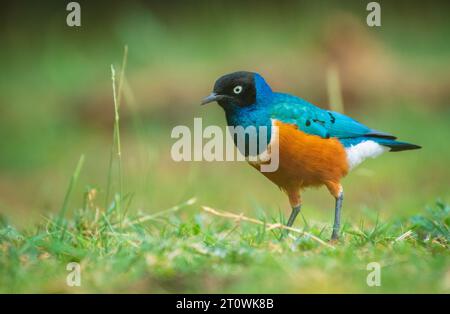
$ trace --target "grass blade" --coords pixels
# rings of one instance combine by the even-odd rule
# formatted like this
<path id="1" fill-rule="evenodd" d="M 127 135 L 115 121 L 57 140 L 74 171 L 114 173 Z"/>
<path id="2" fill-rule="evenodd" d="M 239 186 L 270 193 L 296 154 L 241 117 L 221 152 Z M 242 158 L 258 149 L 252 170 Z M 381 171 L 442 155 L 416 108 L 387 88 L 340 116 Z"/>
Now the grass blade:
<path id="1" fill-rule="evenodd" d="M 63 204 L 60 211 L 57 224 L 58 229 L 63 227 L 62 225 L 64 217 L 66 213 L 71 193 L 78 180 L 79 175 L 81 171 L 82 167 L 84 163 L 84 155 L 81 155 L 81 156 L 74 171 L 70 180 L 69 185 L 64 198 Z M 63 238 L 65 232 L 65 228 L 62 228 L 61 238 Z"/>
<path id="2" fill-rule="evenodd" d="M 113 142 L 111 149 L 107 182 L 107 186 L 105 200 L 105 209 L 108 203 L 111 192 L 112 178 L 112 171 L 114 159 L 115 154 L 117 157 L 118 165 L 119 187 L 120 199 L 124 198 L 123 197 L 123 187 L 122 154 L 121 146 L 120 133 L 120 117 L 119 113 L 122 95 L 123 86 L 128 53 L 128 48 L 129 47 L 125 46 L 120 75 L 119 78 L 118 88 L 116 88 L 116 73 L 115 69 L 113 65 L 111 65 L 111 74 L 113 94 L 114 108 L 114 119 Z M 118 207 L 121 208 L 121 201 Z"/>

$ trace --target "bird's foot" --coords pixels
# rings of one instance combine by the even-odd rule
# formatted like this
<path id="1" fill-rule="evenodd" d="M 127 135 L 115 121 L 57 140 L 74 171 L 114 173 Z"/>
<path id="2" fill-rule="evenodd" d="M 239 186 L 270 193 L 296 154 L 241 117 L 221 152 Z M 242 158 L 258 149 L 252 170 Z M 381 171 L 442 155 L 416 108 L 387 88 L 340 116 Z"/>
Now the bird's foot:
<path id="1" fill-rule="evenodd" d="M 334 244 L 338 243 L 340 239 L 339 234 L 339 233 L 338 229 L 333 229 L 332 235 L 329 241 L 329 243 Z"/>

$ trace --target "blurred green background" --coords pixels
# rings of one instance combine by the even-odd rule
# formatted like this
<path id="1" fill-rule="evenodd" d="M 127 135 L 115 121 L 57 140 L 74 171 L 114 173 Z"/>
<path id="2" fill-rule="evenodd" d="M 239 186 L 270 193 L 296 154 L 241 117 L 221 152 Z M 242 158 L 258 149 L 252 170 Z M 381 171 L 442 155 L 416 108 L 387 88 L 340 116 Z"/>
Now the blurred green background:
<path id="1" fill-rule="evenodd" d="M 112 98 L 110 64 L 120 67 L 124 44 L 129 48 L 124 102 L 121 111 L 121 123 L 125 191 L 133 195 L 131 210 L 157 211 L 194 197 L 202 204 L 225 210 L 253 213 L 256 207 L 274 215 L 280 210 L 288 215 L 288 201 L 278 189 L 245 163 L 173 162 L 170 157 L 171 129 L 177 125 L 193 125 L 193 117 L 204 117 L 203 124 L 226 125 L 219 106 L 199 107 L 199 100 L 209 93 L 216 78 L 225 73 L 240 70 L 258 71 L 277 90 L 295 94 L 328 109 L 327 74 L 332 68 L 338 71 L 346 113 L 371 127 L 397 135 L 400 139 L 422 145 L 423 150 L 386 155 L 376 160 L 367 161 L 345 179 L 346 198 L 343 221 L 357 222 L 369 207 L 384 218 L 399 217 L 416 213 L 439 198 L 449 201 L 450 115 L 450 26 L 448 2 L 380 1 L 382 8 L 382 27 L 366 26 L 366 1 L 175 1 L 168 2 L 154 1 L 101 2 L 81 1 L 81 27 L 67 27 L 66 1 L 39 3 L 10 1 L 2 5 L 0 16 L 0 213 L 17 225 L 25 226 L 34 223 L 42 214 L 56 211 L 60 208 L 69 178 L 81 153 L 86 154 L 86 162 L 69 207 L 76 208 L 82 203 L 83 192 L 88 185 L 97 189 L 99 200 L 104 198 L 111 144 L 114 109 Z M 333 200 L 324 189 L 304 192 L 304 213 L 307 218 L 331 223 Z"/>

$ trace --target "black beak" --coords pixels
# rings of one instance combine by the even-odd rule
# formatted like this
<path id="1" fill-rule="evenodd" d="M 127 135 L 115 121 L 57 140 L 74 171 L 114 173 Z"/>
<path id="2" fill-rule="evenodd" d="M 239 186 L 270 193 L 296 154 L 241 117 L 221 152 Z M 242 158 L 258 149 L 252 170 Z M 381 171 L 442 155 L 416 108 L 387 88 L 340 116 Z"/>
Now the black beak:
<path id="1" fill-rule="evenodd" d="M 201 105 L 204 105 L 212 102 L 217 101 L 223 98 L 223 96 L 221 95 L 219 95 L 213 92 L 208 96 L 203 99 L 201 103 Z"/>

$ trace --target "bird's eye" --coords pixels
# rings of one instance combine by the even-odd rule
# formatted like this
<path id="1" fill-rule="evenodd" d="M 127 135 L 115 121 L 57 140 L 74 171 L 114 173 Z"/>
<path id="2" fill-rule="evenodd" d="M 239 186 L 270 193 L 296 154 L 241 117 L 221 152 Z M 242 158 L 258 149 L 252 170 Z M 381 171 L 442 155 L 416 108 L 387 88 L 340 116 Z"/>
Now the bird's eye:
<path id="1" fill-rule="evenodd" d="M 238 85 L 234 87 L 233 92 L 236 94 L 240 94 L 242 92 L 243 88 L 242 86 Z"/>

